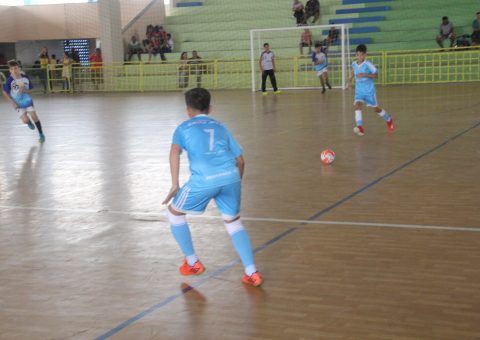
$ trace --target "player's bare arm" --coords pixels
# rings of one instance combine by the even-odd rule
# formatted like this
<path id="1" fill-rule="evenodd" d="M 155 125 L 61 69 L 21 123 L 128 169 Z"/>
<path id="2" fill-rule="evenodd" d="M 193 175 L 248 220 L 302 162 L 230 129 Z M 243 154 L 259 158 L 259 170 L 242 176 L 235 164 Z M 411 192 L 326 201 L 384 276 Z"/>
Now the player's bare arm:
<path id="1" fill-rule="evenodd" d="M 172 144 L 170 152 L 170 167 L 172 183 L 170 190 L 168 194 L 162 204 L 168 204 L 173 197 L 175 196 L 179 189 L 179 179 L 180 157 L 180 147 L 176 144 Z"/>
<path id="2" fill-rule="evenodd" d="M 18 106 L 15 101 L 11 98 L 9 94 L 4 91 L 2 91 L 3 95 L 7 101 L 11 103 L 11 104 L 16 110 L 18 107 Z"/>
<path id="3" fill-rule="evenodd" d="M 351 88 L 353 85 L 353 80 L 355 76 L 353 69 L 346 85 L 347 89 Z"/>
<path id="4" fill-rule="evenodd" d="M 371 74 L 367 73 L 361 73 L 357 74 L 357 77 L 362 78 L 377 78 L 378 76 L 378 74 L 376 73 Z"/>
<path id="5" fill-rule="evenodd" d="M 236 158 L 236 163 L 239 170 L 240 178 L 243 178 L 244 170 L 245 166 L 245 162 L 243 157 L 241 154 L 240 156 Z"/>

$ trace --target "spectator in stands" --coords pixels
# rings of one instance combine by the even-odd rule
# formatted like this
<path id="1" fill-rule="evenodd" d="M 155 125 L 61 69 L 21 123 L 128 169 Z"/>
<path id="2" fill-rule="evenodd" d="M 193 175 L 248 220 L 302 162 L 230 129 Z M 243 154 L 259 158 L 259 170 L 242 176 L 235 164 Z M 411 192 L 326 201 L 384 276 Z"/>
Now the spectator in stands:
<path id="1" fill-rule="evenodd" d="M 47 70 L 49 62 L 49 56 L 47 47 L 42 47 L 42 48 L 39 55 L 40 67 L 41 71 L 39 73 L 40 82 L 44 89 L 45 94 L 47 90 L 47 84 L 46 80 L 47 76 Z"/>
<path id="2" fill-rule="evenodd" d="M 439 33 L 439 34 L 436 39 L 437 44 L 443 49 L 444 48 L 443 41 L 447 39 L 451 40 L 450 41 L 450 47 L 453 47 L 455 40 L 455 36 L 453 23 L 449 21 L 448 17 L 444 16 L 442 19 L 442 22 L 440 26 Z"/>
<path id="3" fill-rule="evenodd" d="M 171 37 L 171 34 L 167 34 L 167 39 L 165 39 L 161 48 L 162 53 L 171 53 L 173 49 L 174 45 L 173 41 Z"/>
<path id="4" fill-rule="evenodd" d="M 189 60 L 189 64 L 191 64 L 190 68 L 190 72 L 192 75 L 196 75 L 197 79 L 197 87 L 200 88 L 201 86 L 202 79 L 202 75 L 204 70 L 204 65 L 200 65 L 202 64 L 201 58 L 202 59 L 198 54 L 197 51 L 192 51 L 192 56 Z"/>
<path id="5" fill-rule="evenodd" d="M 75 62 L 70 58 L 69 53 L 65 52 L 63 57 L 62 64 L 63 65 L 62 69 L 63 89 L 65 91 L 70 91 L 72 90 L 71 86 L 72 70 L 72 64 Z"/>
<path id="6" fill-rule="evenodd" d="M 188 57 L 188 53 L 183 51 L 180 57 L 180 63 L 178 75 L 179 75 L 178 84 L 179 88 L 186 88 L 188 87 L 189 79 L 189 72 Z"/>
<path id="7" fill-rule="evenodd" d="M 336 28 L 335 26 L 332 26 L 329 31 L 328 35 L 324 42 L 324 45 L 328 48 L 333 44 L 335 44 L 338 40 L 339 36 L 339 32 Z M 334 24 L 333 22 L 332 24 Z"/>
<path id="8" fill-rule="evenodd" d="M 163 28 L 163 26 L 160 26 L 158 25 L 154 27 L 153 36 L 154 37 L 158 37 L 160 40 L 160 45 L 162 46 L 167 38 L 167 33 Z"/>
<path id="9" fill-rule="evenodd" d="M 70 53 L 69 56 L 71 60 L 72 58 L 73 62 L 74 63 L 78 63 L 76 64 L 80 63 L 80 57 L 78 51 L 74 48 L 72 48 Z"/>
<path id="10" fill-rule="evenodd" d="M 308 25 L 307 21 L 310 17 L 314 16 L 314 20 L 312 22 L 313 25 L 319 18 L 320 14 L 320 4 L 318 0 L 309 0 L 306 2 L 305 9 L 305 16 L 304 23 Z"/>
<path id="11" fill-rule="evenodd" d="M 143 41 L 144 50 L 148 50 L 148 48 L 150 44 L 154 29 L 154 26 L 152 25 L 148 25 L 146 29 L 146 37 Z"/>
<path id="12" fill-rule="evenodd" d="M 302 56 L 304 47 L 308 47 L 309 48 L 309 52 L 307 53 L 311 53 L 312 51 L 312 34 L 310 30 L 309 29 L 305 29 L 301 34 L 301 37 L 299 45 L 300 53 Z"/>
<path id="13" fill-rule="evenodd" d="M 72 65 L 70 66 L 72 71 L 71 76 L 71 87 L 72 89 L 76 87 L 76 86 L 79 82 L 79 78 L 80 78 L 78 74 L 81 70 L 79 66 L 80 62 L 80 55 L 78 51 L 74 48 L 73 47 L 70 51 L 69 56 L 72 61 Z"/>
<path id="14" fill-rule="evenodd" d="M 42 65 L 48 65 L 49 56 L 48 49 L 47 47 L 42 47 L 39 56 L 41 64 Z M 42 62 L 42 59 L 47 59 L 47 62 Z"/>
<path id="15" fill-rule="evenodd" d="M 135 54 L 137 54 L 138 60 L 141 61 L 141 54 L 143 53 L 143 49 L 141 43 L 137 40 L 136 36 L 132 36 L 131 39 L 131 40 L 128 45 L 128 61 L 131 61 L 132 56 Z"/>
<path id="16" fill-rule="evenodd" d="M 155 35 L 151 38 L 151 42 L 148 49 L 149 53 L 149 62 L 151 61 L 152 55 L 155 56 L 160 53 L 161 60 L 164 61 L 166 60 L 163 49 L 162 48 L 162 44 L 161 39 L 159 35 Z"/>
<path id="17" fill-rule="evenodd" d="M 169 32 L 167 35 L 166 45 L 166 49 L 167 53 L 171 53 L 172 52 L 174 48 L 174 44 L 172 36 Z"/>
<path id="18" fill-rule="evenodd" d="M 102 68 L 103 61 L 102 57 L 101 50 L 100 48 L 96 48 L 95 53 L 91 55 L 89 59 L 91 68 L 92 83 L 93 82 L 95 86 L 96 91 L 97 90 L 99 89 L 99 84 L 103 83 L 103 79 Z"/>
<path id="19" fill-rule="evenodd" d="M 480 12 L 477 12 L 476 14 L 476 18 L 472 23 L 472 33 L 471 37 L 472 41 L 472 45 L 480 45 Z"/>
<path id="20" fill-rule="evenodd" d="M 296 19 L 296 23 L 298 27 L 304 23 L 304 7 L 302 3 L 298 0 L 294 0 L 292 7 L 293 15 Z"/>
<path id="21" fill-rule="evenodd" d="M 58 61 L 56 59 L 56 55 L 54 54 L 53 53 L 48 64 L 48 68 L 50 81 L 49 80 L 50 90 L 53 90 L 53 87 L 54 81 L 58 79 L 58 74 L 56 69 Z"/>

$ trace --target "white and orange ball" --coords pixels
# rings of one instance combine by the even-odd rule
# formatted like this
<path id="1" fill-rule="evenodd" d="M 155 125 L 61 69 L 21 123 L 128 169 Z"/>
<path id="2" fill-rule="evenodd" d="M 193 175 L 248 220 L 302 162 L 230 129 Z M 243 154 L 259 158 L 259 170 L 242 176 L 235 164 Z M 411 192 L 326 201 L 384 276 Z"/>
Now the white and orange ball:
<path id="1" fill-rule="evenodd" d="M 327 164 L 327 165 L 332 163 L 335 159 L 335 154 L 332 150 L 328 149 L 326 150 L 324 150 L 321 154 L 321 159 L 322 163 Z"/>

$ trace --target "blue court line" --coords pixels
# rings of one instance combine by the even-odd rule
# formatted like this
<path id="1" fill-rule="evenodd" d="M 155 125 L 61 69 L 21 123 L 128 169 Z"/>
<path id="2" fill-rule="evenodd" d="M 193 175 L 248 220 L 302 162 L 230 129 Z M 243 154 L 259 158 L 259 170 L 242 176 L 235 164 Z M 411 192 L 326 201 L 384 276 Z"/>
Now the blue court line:
<path id="1" fill-rule="evenodd" d="M 183 289 L 178 293 L 171 295 L 160 302 L 148 308 L 96 338 L 94 340 L 104 340 L 116 334 L 133 323 L 172 302 L 185 294 L 190 290 L 200 286 L 214 277 L 232 268 L 240 263 L 240 259 L 236 259 L 228 263 L 222 267 L 211 273 L 203 276 L 196 282 L 190 285 L 191 289 Z M 421 154 L 413 159 L 402 164 L 384 175 L 379 177 L 351 194 L 325 208 L 308 218 L 309 221 L 315 220 L 335 208 L 370 188 L 385 179 L 423 158 L 429 155 L 472 130 L 480 126 L 480 121 L 472 126 L 460 132 L 441 143 Z M 253 252 L 256 253 L 261 251 L 299 229 L 298 227 L 292 227 L 257 247 Z M 305 223 L 299 224 L 304 225 Z"/>

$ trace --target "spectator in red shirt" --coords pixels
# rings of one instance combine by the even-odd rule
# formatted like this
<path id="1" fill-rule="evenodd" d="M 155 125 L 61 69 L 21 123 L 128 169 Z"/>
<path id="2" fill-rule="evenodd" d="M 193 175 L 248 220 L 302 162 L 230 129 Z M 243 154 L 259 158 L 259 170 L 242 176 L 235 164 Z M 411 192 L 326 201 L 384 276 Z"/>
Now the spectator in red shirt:
<path id="1" fill-rule="evenodd" d="M 146 29 L 146 37 L 143 41 L 144 49 L 147 50 L 151 40 L 153 34 L 154 28 L 154 26 L 152 25 L 148 25 Z"/>
<path id="2" fill-rule="evenodd" d="M 103 61 L 100 47 L 95 50 L 95 53 L 91 55 L 89 59 L 91 68 L 91 71 L 92 81 L 95 85 L 95 89 L 99 90 L 99 84 L 104 82 L 103 81 L 103 77 L 102 70 Z"/>
<path id="3" fill-rule="evenodd" d="M 167 39 L 167 33 L 163 28 L 163 26 L 158 26 L 157 24 L 154 29 L 153 34 L 152 34 L 154 38 L 158 37 L 160 40 L 160 46 L 163 46 L 165 42 Z"/>
<path id="4" fill-rule="evenodd" d="M 159 35 L 154 35 L 152 38 L 148 49 L 149 53 L 149 62 L 151 61 L 152 55 L 155 56 L 160 53 L 161 60 L 164 61 L 166 60 L 164 53 L 163 44 L 161 39 Z"/>
<path id="5" fill-rule="evenodd" d="M 304 32 L 301 33 L 301 37 L 299 46 L 300 50 L 300 54 L 303 55 L 303 49 L 304 47 L 308 47 L 309 48 L 309 52 L 307 53 L 311 53 L 313 51 L 311 50 L 312 44 L 312 34 L 310 30 L 309 29 L 305 29 Z"/>

